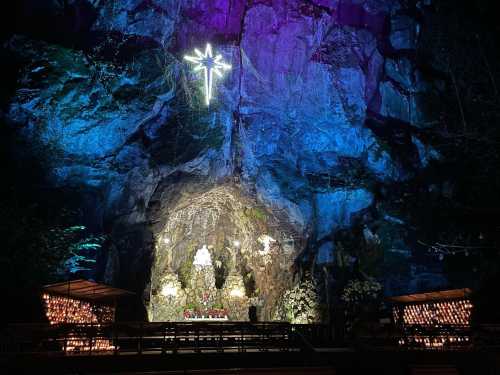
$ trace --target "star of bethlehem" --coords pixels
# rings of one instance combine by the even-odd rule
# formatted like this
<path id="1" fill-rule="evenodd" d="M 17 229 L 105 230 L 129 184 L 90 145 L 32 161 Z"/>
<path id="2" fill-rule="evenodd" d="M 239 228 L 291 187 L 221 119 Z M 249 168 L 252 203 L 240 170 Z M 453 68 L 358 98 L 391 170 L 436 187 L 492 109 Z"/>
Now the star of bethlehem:
<path id="1" fill-rule="evenodd" d="M 192 63 L 196 64 L 194 68 L 195 72 L 203 71 L 204 78 L 205 100 L 207 106 L 209 106 L 212 98 L 214 79 L 214 75 L 222 79 L 223 72 L 231 69 L 231 65 L 227 64 L 222 61 L 222 55 L 219 54 L 214 57 L 211 45 L 208 42 L 204 53 L 197 49 L 194 50 L 196 56 L 184 56 L 184 59 Z"/>

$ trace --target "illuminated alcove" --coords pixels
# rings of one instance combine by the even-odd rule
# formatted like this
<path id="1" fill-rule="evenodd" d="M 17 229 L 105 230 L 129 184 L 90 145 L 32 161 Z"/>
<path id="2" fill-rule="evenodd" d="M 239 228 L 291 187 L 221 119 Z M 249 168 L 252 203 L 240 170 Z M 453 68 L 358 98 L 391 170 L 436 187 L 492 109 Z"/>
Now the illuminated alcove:
<path id="1" fill-rule="evenodd" d="M 154 259 L 151 272 L 150 295 L 148 306 L 148 316 L 151 321 L 168 321 L 208 319 L 248 320 L 248 306 L 256 306 L 259 320 L 277 319 L 277 311 L 284 292 L 293 286 L 292 267 L 300 247 L 293 239 L 297 237 L 286 223 L 278 219 L 252 196 L 233 184 L 207 184 L 196 182 L 183 182 L 169 185 L 157 196 L 157 204 L 152 215 L 154 238 Z"/>

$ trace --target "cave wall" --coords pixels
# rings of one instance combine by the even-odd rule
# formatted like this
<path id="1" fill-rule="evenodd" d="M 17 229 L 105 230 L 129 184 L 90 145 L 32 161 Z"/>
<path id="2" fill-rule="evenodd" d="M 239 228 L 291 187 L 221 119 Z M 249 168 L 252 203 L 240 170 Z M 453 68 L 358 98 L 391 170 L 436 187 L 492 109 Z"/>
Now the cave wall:
<path id="1" fill-rule="evenodd" d="M 294 251 L 297 261 L 320 266 L 334 263 L 339 244 L 345 249 L 350 240 L 357 247 L 351 256 L 363 260 L 367 271 L 383 281 L 388 295 L 447 285 L 439 264 L 416 262 L 411 234 L 411 215 L 401 202 L 399 188 L 438 160 L 440 155 L 421 133 L 434 125 L 440 81 L 426 81 L 414 58 L 422 31 L 421 21 L 432 1 L 365 0 L 253 1 L 234 0 L 170 1 L 149 0 L 74 0 L 65 5 L 54 1 L 38 2 L 51 19 L 66 19 L 65 38 L 36 37 L 37 32 L 27 25 L 5 41 L 4 49 L 20 63 L 15 92 L 3 116 L 28 138 L 37 136 L 57 150 L 50 175 L 55 187 L 75 187 L 95 198 L 83 207 L 98 229 L 114 239 L 96 268 L 96 278 L 137 291 L 143 300 L 148 300 L 153 282 L 151 271 L 158 259 L 154 249 L 158 226 L 166 224 L 171 206 L 156 209 L 173 185 L 186 201 L 225 184 L 275 216 L 279 227 L 295 233 L 302 242 Z M 209 108 L 204 107 L 200 81 L 181 57 L 209 41 L 233 67 L 215 87 L 215 100 Z M 359 252 L 375 243 L 379 246 L 377 254 Z M 43 19 L 36 24 L 49 28 Z"/>

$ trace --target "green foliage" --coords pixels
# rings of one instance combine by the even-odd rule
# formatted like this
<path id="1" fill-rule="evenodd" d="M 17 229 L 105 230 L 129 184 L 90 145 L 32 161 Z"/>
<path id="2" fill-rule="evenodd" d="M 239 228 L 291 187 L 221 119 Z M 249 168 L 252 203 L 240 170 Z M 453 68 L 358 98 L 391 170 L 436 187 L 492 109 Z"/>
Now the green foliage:
<path id="1" fill-rule="evenodd" d="M 319 315 L 318 292 L 316 285 L 309 277 L 306 280 L 298 284 L 290 290 L 287 290 L 284 294 L 275 314 L 275 319 L 288 321 L 295 324 L 308 324 L 316 322 L 319 320 Z"/>
<path id="2" fill-rule="evenodd" d="M 213 308 L 216 309 L 223 309 L 224 307 L 222 303 L 214 303 Z"/>
<path id="3" fill-rule="evenodd" d="M 373 301 L 377 300 L 381 295 L 382 285 L 372 278 L 368 280 L 351 280 L 344 289 L 341 298 L 345 303 L 356 305 Z"/>
<path id="4" fill-rule="evenodd" d="M 196 250 L 194 248 L 190 250 L 186 259 L 184 262 L 182 262 L 178 270 L 179 280 L 181 283 L 183 288 L 185 288 L 189 287 L 191 275 L 193 268 L 193 263 Z"/>
<path id="5" fill-rule="evenodd" d="M 253 220 L 261 222 L 265 222 L 267 220 L 267 216 L 266 212 L 262 209 L 258 207 L 252 207 L 245 209 L 245 215 L 249 218 Z"/>
<path id="6" fill-rule="evenodd" d="M 198 308 L 199 307 L 198 304 L 192 302 L 188 302 L 187 304 L 186 302 L 185 309 L 188 310 L 194 310 Z"/>
<path id="7" fill-rule="evenodd" d="M 105 240 L 105 236 L 86 235 L 86 228 L 83 226 L 70 226 L 72 227 L 51 229 L 49 239 L 50 237 L 49 247 L 54 251 L 62 255 L 61 265 L 59 268 L 59 273 L 68 273 L 72 274 L 81 271 L 90 271 L 95 261 L 95 252 L 101 248 Z"/>

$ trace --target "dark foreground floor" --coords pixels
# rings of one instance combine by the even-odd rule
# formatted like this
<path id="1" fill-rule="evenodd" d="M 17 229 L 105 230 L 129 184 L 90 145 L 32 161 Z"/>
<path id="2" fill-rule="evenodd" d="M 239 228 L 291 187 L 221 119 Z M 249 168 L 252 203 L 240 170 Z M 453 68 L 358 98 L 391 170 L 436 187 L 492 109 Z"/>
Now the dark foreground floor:
<path id="1" fill-rule="evenodd" d="M 115 356 L 49 356 L 19 355 L 1 358 L 2 374 L 109 374 L 113 373 L 128 374 L 290 374 L 363 374 L 454 375 L 493 375 L 500 374 L 500 352 L 452 352 L 396 351 L 362 352 L 343 350 L 307 353 L 301 352 L 262 352 L 240 353 L 214 353 L 167 355 L 150 354 Z"/>

